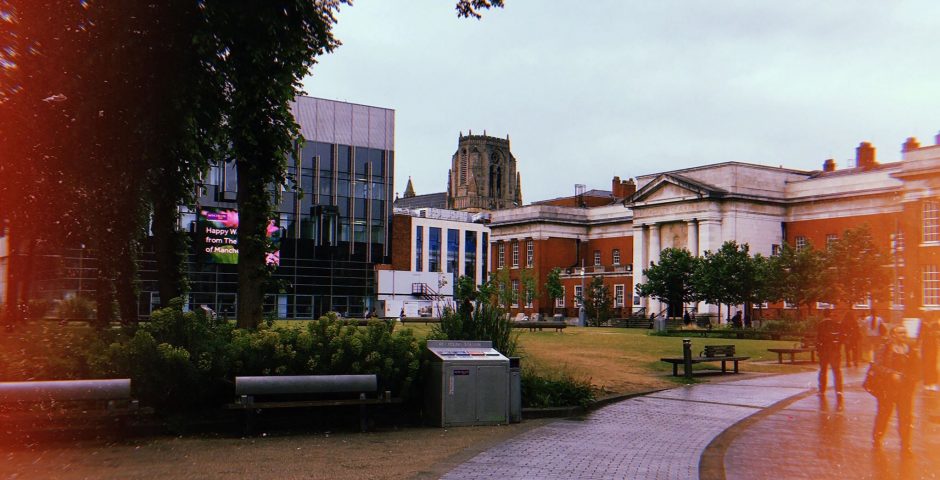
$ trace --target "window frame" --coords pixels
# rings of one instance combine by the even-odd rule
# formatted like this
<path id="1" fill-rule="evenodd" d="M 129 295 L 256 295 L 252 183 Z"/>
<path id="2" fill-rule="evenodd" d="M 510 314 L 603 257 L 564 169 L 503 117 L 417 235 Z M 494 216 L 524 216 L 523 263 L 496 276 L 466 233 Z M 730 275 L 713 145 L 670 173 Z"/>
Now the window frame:
<path id="1" fill-rule="evenodd" d="M 596 249 L 593 253 L 593 266 L 598 267 L 598 266 L 602 266 L 602 262 L 601 251 Z"/>
<path id="2" fill-rule="evenodd" d="M 562 291 L 560 297 L 555 299 L 555 307 L 558 308 L 565 308 L 565 302 L 566 288 L 563 284 L 561 287 Z"/>
<path id="3" fill-rule="evenodd" d="M 534 240 L 527 240 L 526 245 L 526 267 L 531 269 L 534 265 Z"/>
<path id="4" fill-rule="evenodd" d="M 940 244 L 940 201 L 926 200 L 923 203 L 921 227 L 922 235 L 922 242 L 926 244 Z"/>
<path id="5" fill-rule="evenodd" d="M 614 284 L 614 308 L 623 308 L 625 305 L 625 284 Z"/>
<path id="6" fill-rule="evenodd" d="M 621 266 L 621 254 L 620 249 L 613 249 L 612 252 L 612 262 L 613 266 Z"/>
<path id="7" fill-rule="evenodd" d="M 922 306 L 934 308 L 940 307 L 940 266 L 936 265 L 922 265 Z"/>
<path id="8" fill-rule="evenodd" d="M 511 247 L 511 253 L 512 259 L 511 268 L 519 268 L 519 242 L 513 241 Z"/>

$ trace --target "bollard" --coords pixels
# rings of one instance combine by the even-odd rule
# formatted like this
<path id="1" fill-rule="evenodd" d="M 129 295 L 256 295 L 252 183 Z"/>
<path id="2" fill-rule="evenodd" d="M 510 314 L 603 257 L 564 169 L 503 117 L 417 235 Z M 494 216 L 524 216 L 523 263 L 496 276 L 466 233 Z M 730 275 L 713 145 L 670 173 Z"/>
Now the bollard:
<path id="1" fill-rule="evenodd" d="M 688 380 L 692 378 L 692 354 L 691 341 L 688 337 L 683 340 L 683 356 L 684 362 L 685 376 Z"/>

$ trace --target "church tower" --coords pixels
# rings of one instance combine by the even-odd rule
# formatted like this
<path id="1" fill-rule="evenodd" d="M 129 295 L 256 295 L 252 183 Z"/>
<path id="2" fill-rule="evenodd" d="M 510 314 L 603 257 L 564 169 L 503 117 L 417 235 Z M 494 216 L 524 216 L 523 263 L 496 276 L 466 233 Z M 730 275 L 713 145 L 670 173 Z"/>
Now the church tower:
<path id="1" fill-rule="evenodd" d="M 477 212 L 514 208 L 522 205 L 521 178 L 517 170 L 517 163 L 510 150 L 510 143 L 508 135 L 505 139 L 482 135 L 473 135 L 471 131 L 466 137 L 460 132 L 457 150 L 452 158 L 447 191 L 447 205 L 449 209 Z"/>

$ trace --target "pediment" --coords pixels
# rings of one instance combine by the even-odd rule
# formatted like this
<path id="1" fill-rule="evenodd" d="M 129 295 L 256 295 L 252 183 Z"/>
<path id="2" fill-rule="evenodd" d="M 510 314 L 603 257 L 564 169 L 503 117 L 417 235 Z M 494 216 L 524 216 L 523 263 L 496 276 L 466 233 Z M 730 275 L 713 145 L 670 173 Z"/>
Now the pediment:
<path id="1" fill-rule="evenodd" d="M 634 195 L 627 199 L 625 203 L 647 202 L 655 203 L 684 200 L 691 198 L 711 198 L 724 196 L 726 191 L 708 184 L 672 174 L 661 174 L 655 179 L 637 191 Z"/>

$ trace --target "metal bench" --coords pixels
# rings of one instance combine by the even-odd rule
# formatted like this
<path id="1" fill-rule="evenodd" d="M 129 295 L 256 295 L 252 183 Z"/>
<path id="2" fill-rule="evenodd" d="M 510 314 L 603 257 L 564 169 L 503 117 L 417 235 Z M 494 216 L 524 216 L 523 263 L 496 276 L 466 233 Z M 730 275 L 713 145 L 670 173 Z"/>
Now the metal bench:
<path id="1" fill-rule="evenodd" d="M 68 380 L 0 382 L 0 417 L 4 424 L 8 421 L 22 423 L 35 413 L 37 424 L 45 424 L 50 420 L 93 420 L 102 416 L 115 419 L 120 427 L 124 427 L 127 418 L 139 411 L 139 402 L 131 397 L 131 379 L 100 379 L 98 380 Z"/>
<path id="2" fill-rule="evenodd" d="M 706 345 L 699 356 L 691 358 L 691 363 L 716 362 L 721 362 L 722 368 L 722 373 L 727 373 L 726 362 L 733 362 L 733 373 L 739 373 L 739 361 L 747 360 L 751 357 L 735 355 L 735 345 Z M 673 367 L 673 376 L 678 376 L 678 366 L 686 361 L 683 357 L 666 357 L 661 359 L 662 362 L 671 363 Z"/>
<path id="3" fill-rule="evenodd" d="M 236 377 L 235 384 L 236 401 L 226 407 L 230 409 L 237 409 L 245 411 L 245 434 L 250 435 L 253 425 L 254 415 L 258 410 L 276 408 L 297 408 L 359 405 L 360 429 L 364 432 L 367 427 L 366 406 L 374 405 L 401 403 L 401 398 L 392 398 L 389 390 L 379 396 L 376 374 L 364 375 L 308 375 L 286 376 L 244 376 Z"/>

